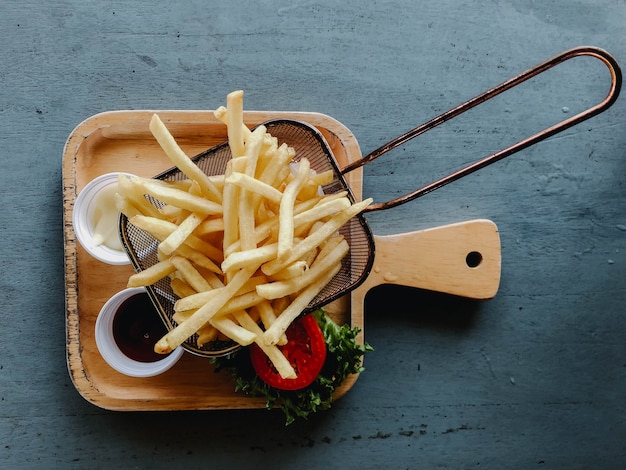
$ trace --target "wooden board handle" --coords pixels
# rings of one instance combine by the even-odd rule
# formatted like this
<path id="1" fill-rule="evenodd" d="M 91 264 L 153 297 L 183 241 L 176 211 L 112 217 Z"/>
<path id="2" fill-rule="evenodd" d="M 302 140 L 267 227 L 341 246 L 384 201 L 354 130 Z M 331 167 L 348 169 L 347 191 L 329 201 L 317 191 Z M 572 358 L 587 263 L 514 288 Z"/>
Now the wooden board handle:
<path id="1" fill-rule="evenodd" d="M 373 268 L 366 281 L 352 293 L 352 308 L 362 309 L 365 294 L 373 287 L 383 284 L 394 284 L 413 287 L 482 300 L 494 297 L 499 287 L 501 262 L 499 230 L 492 221 L 479 219 L 413 232 L 384 236 L 375 236 L 376 253 Z"/>

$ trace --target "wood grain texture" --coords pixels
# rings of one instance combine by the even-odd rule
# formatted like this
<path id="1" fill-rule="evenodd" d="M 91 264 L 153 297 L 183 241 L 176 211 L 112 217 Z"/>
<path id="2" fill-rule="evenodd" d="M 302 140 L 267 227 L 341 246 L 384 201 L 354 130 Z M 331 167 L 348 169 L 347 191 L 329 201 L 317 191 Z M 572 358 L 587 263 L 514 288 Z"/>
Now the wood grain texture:
<path id="1" fill-rule="evenodd" d="M 82 120 L 106 110 L 215 109 L 232 89 L 245 89 L 245 109 L 319 112 L 336 118 L 354 134 L 363 153 L 562 50 L 585 44 L 603 47 L 626 65 L 626 3 L 614 0 L 532 1 L 346 1 L 186 2 L 62 2 L 4 2 L 0 19 L 0 144 L 2 200 L 6 213 L 1 226 L 3 325 L 0 346 L 0 462 L 1 468 L 170 467 L 257 468 L 378 468 L 623 468 L 626 464 L 626 316 L 626 108 L 623 96 L 605 113 L 506 160 L 404 206 L 366 216 L 377 236 L 428 229 L 473 219 L 491 219 L 498 227 L 502 257 L 499 291 L 491 301 L 475 301 L 398 285 L 372 288 L 365 300 L 366 338 L 375 348 L 356 384 L 330 411 L 285 429 L 280 414 L 259 410 L 117 413 L 94 407 L 76 392 L 66 365 L 62 153 L 67 137 Z M 531 82 L 371 163 L 363 172 L 363 194 L 381 202 L 404 193 L 597 102 L 606 94 L 606 71 L 582 59 Z"/>

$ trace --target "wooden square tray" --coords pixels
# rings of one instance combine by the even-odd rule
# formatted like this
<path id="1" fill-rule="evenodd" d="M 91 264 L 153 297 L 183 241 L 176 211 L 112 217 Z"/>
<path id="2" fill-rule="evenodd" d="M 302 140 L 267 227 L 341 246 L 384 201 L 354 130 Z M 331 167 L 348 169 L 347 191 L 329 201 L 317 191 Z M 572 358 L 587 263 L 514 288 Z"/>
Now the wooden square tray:
<path id="1" fill-rule="evenodd" d="M 63 157 L 63 190 L 65 258 L 67 363 L 71 378 L 78 392 L 88 401 L 101 408 L 126 411 L 171 410 L 250 409 L 264 407 L 264 401 L 234 392 L 234 383 L 228 375 L 215 373 L 208 359 L 187 353 L 171 370 L 157 377 L 133 378 L 118 373 L 103 360 L 96 348 L 94 330 L 96 317 L 107 299 L 125 287 L 128 277 L 133 271 L 132 266 L 110 266 L 90 257 L 77 242 L 71 222 L 73 205 L 77 195 L 88 182 L 101 174 L 119 171 L 151 177 L 173 166 L 150 133 L 148 126 L 152 113 L 157 112 L 186 153 L 192 156 L 226 140 L 226 127 L 214 118 L 212 111 L 145 111 L 112 111 L 96 115 L 79 124 L 66 141 Z M 327 140 L 341 167 L 359 158 L 360 150 L 352 133 L 339 122 L 325 115 L 313 113 L 273 112 L 245 112 L 245 121 L 250 127 L 274 118 L 287 118 L 305 121 L 317 127 Z M 326 308 L 336 321 L 363 328 L 363 311 L 360 307 L 351 313 L 349 296 L 345 296 Z M 357 199 L 361 199 L 362 171 L 356 170 L 346 176 Z M 358 377 L 354 376 L 347 379 L 335 395 L 337 399 L 353 386 Z"/>

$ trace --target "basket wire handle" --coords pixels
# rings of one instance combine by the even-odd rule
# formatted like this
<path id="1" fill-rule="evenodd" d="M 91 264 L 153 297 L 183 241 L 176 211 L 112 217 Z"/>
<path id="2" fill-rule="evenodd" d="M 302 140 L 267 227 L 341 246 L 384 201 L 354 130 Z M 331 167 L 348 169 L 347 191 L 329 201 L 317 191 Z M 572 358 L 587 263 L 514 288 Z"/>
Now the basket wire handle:
<path id="1" fill-rule="evenodd" d="M 609 69 L 611 76 L 611 86 L 609 92 L 603 101 L 592 107 L 541 131 L 504 149 L 492 154 L 461 169 L 400 197 L 386 202 L 371 204 L 365 211 L 383 210 L 400 205 L 424 195 L 461 178 L 556 134 L 596 115 L 607 109 L 615 102 L 619 95 L 622 81 L 622 73 L 616 60 L 607 52 L 599 48 L 587 46 L 582 46 L 568 50 L 549 59 L 496 86 L 392 140 L 372 152 L 366 156 L 344 167 L 341 171 L 343 175 L 372 161 L 380 156 L 435 127 L 457 116 L 543 72 L 561 63 L 578 56 L 590 56 L 601 60 Z"/>

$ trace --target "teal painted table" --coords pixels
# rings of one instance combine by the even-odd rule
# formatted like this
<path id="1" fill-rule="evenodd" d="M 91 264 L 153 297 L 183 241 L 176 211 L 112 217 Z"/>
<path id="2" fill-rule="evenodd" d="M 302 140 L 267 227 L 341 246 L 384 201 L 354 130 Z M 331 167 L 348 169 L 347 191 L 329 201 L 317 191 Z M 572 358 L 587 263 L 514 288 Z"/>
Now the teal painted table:
<path id="1" fill-rule="evenodd" d="M 623 468 L 626 463 L 626 113 L 623 96 L 605 113 L 409 204 L 367 216 L 374 232 L 380 235 L 424 229 L 477 218 L 490 219 L 498 225 L 502 248 L 501 288 L 492 300 L 478 301 L 396 286 L 377 287 L 366 298 L 365 333 L 376 351 L 365 358 L 366 371 L 330 411 L 285 428 L 280 413 L 256 410 L 117 413 L 101 409 L 83 400 L 70 379 L 66 363 L 61 158 L 67 136 L 83 119 L 108 110 L 177 109 L 212 109 L 222 104 L 228 91 L 245 89 L 247 110 L 310 111 L 330 115 L 351 129 L 364 153 L 494 85 L 566 49 L 581 45 L 601 46 L 626 65 L 626 3 L 616 0 L 540 2 L 347 2 L 190 2 L 173 5 L 157 2 L 5 2 L 0 17 L 0 110 L 3 206 L 1 273 L 3 306 L 0 357 L 0 465 L 4 468 L 381 468 Z M 590 59 L 575 59 L 430 132 L 365 167 L 362 193 L 380 202 L 398 196 L 600 101 L 609 89 L 606 68 Z"/>

